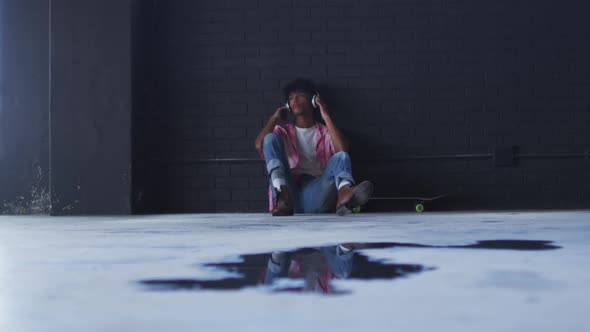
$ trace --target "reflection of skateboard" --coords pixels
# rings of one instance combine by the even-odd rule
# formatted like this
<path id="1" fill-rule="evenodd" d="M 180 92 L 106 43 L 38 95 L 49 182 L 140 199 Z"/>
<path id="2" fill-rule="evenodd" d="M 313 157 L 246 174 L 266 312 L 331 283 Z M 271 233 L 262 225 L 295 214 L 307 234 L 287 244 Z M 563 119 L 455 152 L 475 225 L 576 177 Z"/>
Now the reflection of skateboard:
<path id="1" fill-rule="evenodd" d="M 429 197 L 416 197 L 412 196 L 402 197 L 403 196 L 397 197 L 373 197 L 369 200 L 405 200 L 414 201 L 414 207 L 415 211 L 420 213 L 424 211 L 426 202 L 434 201 L 435 200 L 449 196 L 450 195 L 446 193 L 440 195 Z M 360 212 L 360 208 L 357 208 L 352 211 L 356 212 Z"/>

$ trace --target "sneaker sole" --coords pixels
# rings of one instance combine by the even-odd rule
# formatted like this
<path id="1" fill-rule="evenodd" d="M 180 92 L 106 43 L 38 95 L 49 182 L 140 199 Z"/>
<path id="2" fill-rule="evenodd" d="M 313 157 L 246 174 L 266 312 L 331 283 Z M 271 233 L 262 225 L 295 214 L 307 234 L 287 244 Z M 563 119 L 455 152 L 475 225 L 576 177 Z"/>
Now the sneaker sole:
<path id="1" fill-rule="evenodd" d="M 283 216 L 293 216 L 295 212 L 291 211 L 290 212 L 276 213 L 275 214 L 271 213 L 272 216 L 280 217 Z"/>

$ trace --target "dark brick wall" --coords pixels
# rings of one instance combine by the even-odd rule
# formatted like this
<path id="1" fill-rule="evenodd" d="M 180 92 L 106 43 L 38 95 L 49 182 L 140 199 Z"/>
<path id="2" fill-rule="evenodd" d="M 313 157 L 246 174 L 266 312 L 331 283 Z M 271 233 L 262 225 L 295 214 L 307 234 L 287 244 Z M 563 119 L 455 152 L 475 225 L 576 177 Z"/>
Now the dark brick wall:
<path id="1" fill-rule="evenodd" d="M 131 125 L 132 109 L 131 68 L 132 0 L 85 1 L 69 0 L 52 0 L 51 5 L 51 86 L 50 117 L 51 134 L 51 165 L 52 215 L 73 214 L 131 214 Z"/>
<path id="2" fill-rule="evenodd" d="M 587 42 L 590 32 L 585 16 L 590 7 L 585 1 L 556 1 L 378 0 L 250 1 L 228 0 L 214 1 L 164 0 L 144 2 L 137 24 L 136 64 L 140 70 L 134 76 L 140 87 L 135 96 L 135 135 L 135 166 L 142 169 L 137 173 L 134 189 L 140 212 L 265 211 L 265 179 L 263 164 L 249 161 L 240 163 L 204 163 L 205 158 L 257 158 L 252 141 L 275 108 L 283 102 L 280 87 L 295 77 L 308 77 L 319 83 L 337 121 L 351 141 L 351 151 L 356 177 L 374 180 L 378 196 L 448 192 L 454 195 L 443 208 L 456 209 L 551 208 L 588 208 L 590 204 L 590 160 L 582 158 L 525 158 L 524 154 L 580 154 L 590 150 L 590 47 Z M 407 156 L 423 155 L 491 154 L 495 147 L 516 146 L 522 155 L 516 166 L 496 167 L 491 157 L 483 158 L 404 160 Z"/>

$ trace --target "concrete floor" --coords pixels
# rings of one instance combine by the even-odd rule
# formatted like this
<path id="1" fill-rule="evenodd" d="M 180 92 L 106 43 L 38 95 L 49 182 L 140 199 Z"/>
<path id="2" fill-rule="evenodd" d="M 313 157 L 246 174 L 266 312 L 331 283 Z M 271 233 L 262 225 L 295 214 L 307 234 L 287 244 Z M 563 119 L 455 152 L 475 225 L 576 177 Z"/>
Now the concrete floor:
<path id="1" fill-rule="evenodd" d="M 590 211 L 565 212 L 378 214 L 359 214 L 341 218 L 336 216 L 298 216 L 279 219 L 260 214 L 175 215 L 119 217 L 0 217 L 0 331 L 225 331 L 311 331 L 315 330 L 418 331 L 589 331 L 588 313 L 590 306 Z M 351 291 L 347 295 L 329 296 L 316 293 L 274 293 L 265 287 L 248 288 L 237 291 L 184 291 L 162 292 L 148 291 L 138 281 L 147 279 L 220 278 L 228 274 L 201 264 L 211 262 L 236 261 L 240 255 L 350 242 L 395 242 L 447 246 L 467 245 L 483 240 L 511 240 L 549 240 L 562 249 L 538 251 L 436 248 L 399 248 L 360 250 L 372 259 L 398 263 L 421 264 L 436 269 L 396 280 L 336 280 L 333 285 Z"/>

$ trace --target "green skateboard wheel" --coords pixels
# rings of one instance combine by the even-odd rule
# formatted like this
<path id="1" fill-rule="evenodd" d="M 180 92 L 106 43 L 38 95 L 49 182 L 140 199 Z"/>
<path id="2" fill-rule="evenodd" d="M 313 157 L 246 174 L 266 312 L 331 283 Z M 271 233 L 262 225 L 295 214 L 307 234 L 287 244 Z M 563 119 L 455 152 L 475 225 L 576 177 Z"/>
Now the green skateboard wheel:
<path id="1" fill-rule="evenodd" d="M 353 214 L 354 213 L 360 213 L 361 211 L 361 207 L 359 206 L 355 207 L 352 209 Z"/>
<path id="2" fill-rule="evenodd" d="M 421 203 L 417 203 L 416 202 L 415 207 L 416 212 L 421 213 L 424 211 L 424 205 Z"/>

